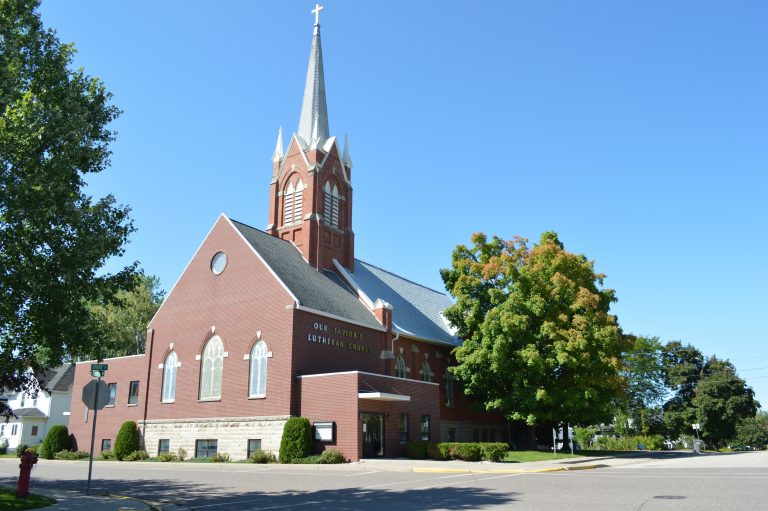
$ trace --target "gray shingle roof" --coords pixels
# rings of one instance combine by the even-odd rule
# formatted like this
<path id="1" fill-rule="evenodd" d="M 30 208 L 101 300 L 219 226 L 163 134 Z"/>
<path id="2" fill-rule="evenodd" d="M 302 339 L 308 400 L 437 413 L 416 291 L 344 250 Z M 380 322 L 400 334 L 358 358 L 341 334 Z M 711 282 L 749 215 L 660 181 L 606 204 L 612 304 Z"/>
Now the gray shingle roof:
<path id="1" fill-rule="evenodd" d="M 381 324 L 375 318 L 371 311 L 362 304 L 357 296 L 341 285 L 337 279 L 333 280 L 308 264 L 299 251 L 293 244 L 237 221 L 231 220 L 234 225 L 299 301 L 300 305 L 345 318 L 375 328 L 381 328 Z"/>
<path id="2" fill-rule="evenodd" d="M 42 418 L 46 418 L 46 414 L 37 408 L 20 408 L 12 411 L 18 417 Z"/>
<path id="3" fill-rule="evenodd" d="M 45 387 L 52 391 L 60 391 L 65 392 L 71 389 L 74 381 L 75 365 L 73 364 L 66 364 L 45 372 L 39 379 L 41 386 Z"/>
<path id="4" fill-rule="evenodd" d="M 400 332 L 454 346 L 461 344 L 460 339 L 454 335 L 441 317 L 441 313 L 453 303 L 449 296 L 438 291 L 426 287 L 360 260 L 356 259 L 353 277 L 358 287 L 373 301 L 379 298 L 393 305 L 393 321 Z"/>

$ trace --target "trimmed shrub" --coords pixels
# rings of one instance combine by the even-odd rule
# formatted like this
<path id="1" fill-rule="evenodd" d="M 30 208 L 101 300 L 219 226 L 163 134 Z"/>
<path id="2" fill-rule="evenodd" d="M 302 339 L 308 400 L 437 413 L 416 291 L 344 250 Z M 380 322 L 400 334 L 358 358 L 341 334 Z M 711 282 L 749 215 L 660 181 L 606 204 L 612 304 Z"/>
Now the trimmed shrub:
<path id="1" fill-rule="evenodd" d="M 137 425 L 135 421 L 126 421 L 121 426 L 116 438 L 114 448 L 114 455 L 119 460 L 124 460 L 127 455 L 139 450 Z"/>
<path id="2" fill-rule="evenodd" d="M 230 461 L 230 457 L 227 452 L 218 453 L 218 452 L 209 458 L 210 462 L 228 462 Z"/>
<path id="3" fill-rule="evenodd" d="M 428 457 L 429 441 L 417 440 L 419 441 L 411 441 L 406 444 L 406 456 L 412 459 L 425 459 Z"/>
<path id="4" fill-rule="evenodd" d="M 259 449 L 256 449 L 251 455 L 248 459 L 249 463 L 261 464 L 276 463 L 277 459 L 273 453 Z"/>
<path id="5" fill-rule="evenodd" d="M 178 461 L 185 461 L 187 458 L 187 452 L 184 448 L 179 448 L 177 451 L 177 455 Z"/>
<path id="6" fill-rule="evenodd" d="M 430 443 L 428 447 L 428 457 L 431 459 L 438 460 L 442 461 L 451 459 L 451 450 L 452 443 Z"/>
<path id="7" fill-rule="evenodd" d="M 508 444 L 501 442 L 499 443 L 484 443 L 480 444 L 483 460 L 494 462 L 499 462 L 503 460 L 509 449 Z"/>
<path id="8" fill-rule="evenodd" d="M 158 454 L 158 461 L 160 462 L 164 462 L 177 461 L 179 457 L 175 453 L 168 451 L 164 452 L 162 452 Z"/>
<path id="9" fill-rule="evenodd" d="M 38 453 L 39 445 L 35 445 L 37 446 L 30 446 L 24 451 L 26 452 L 30 452 L 36 455 L 37 457 Z"/>
<path id="10" fill-rule="evenodd" d="M 324 464 L 340 464 L 345 463 L 348 461 L 340 451 L 331 449 L 332 450 L 326 450 L 321 453 L 319 463 Z"/>
<path id="11" fill-rule="evenodd" d="M 142 450 L 137 450 L 128 454 L 123 457 L 123 461 L 135 461 L 148 459 L 149 455 L 146 451 Z"/>
<path id="12" fill-rule="evenodd" d="M 105 460 L 114 460 L 115 458 L 114 452 L 111 450 L 105 450 L 100 452 L 100 459 Z"/>
<path id="13" fill-rule="evenodd" d="M 15 449 L 15 453 L 17 458 L 21 458 L 23 454 L 26 450 L 28 447 L 28 445 L 23 443 L 19 443 Z"/>
<path id="14" fill-rule="evenodd" d="M 89 453 L 84 451 L 76 451 L 62 450 L 56 453 L 55 452 L 53 459 L 62 460 L 79 460 L 89 458 Z"/>
<path id="15" fill-rule="evenodd" d="M 284 427 L 279 454 L 279 459 L 280 463 L 291 463 L 293 460 L 303 458 L 307 456 L 312 446 L 311 431 L 311 426 L 308 419 L 300 417 L 291 417 L 287 421 Z"/>
<path id="16" fill-rule="evenodd" d="M 473 443 L 461 443 L 456 445 L 455 449 L 456 453 L 455 455 L 457 459 L 464 461 L 480 461 L 482 458 L 482 450 L 479 444 Z"/>
<path id="17" fill-rule="evenodd" d="M 67 427 L 63 425 L 54 425 L 48 432 L 44 440 L 39 448 L 39 454 L 42 458 L 49 459 L 53 459 L 55 454 L 64 450 L 69 450 L 69 433 Z"/>
<path id="18" fill-rule="evenodd" d="M 2 455 L 7 454 L 8 448 L 8 442 L 5 438 L 0 441 L 0 455 Z"/>

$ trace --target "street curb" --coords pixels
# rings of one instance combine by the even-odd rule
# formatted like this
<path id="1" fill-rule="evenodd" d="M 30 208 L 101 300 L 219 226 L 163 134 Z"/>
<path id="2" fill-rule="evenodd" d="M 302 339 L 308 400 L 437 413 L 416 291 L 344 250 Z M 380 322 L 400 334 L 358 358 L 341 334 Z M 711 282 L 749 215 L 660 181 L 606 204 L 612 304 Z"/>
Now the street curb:
<path id="1" fill-rule="evenodd" d="M 411 471 L 415 473 L 433 473 L 456 474 L 515 474 L 538 473 L 561 472 L 569 471 L 588 470 L 606 467 L 608 465 L 600 464 L 595 464 L 591 465 L 586 465 L 570 467 L 551 467 L 547 468 L 530 470 L 514 469 L 490 469 L 486 470 L 474 469 L 462 469 L 415 467 Z"/>
<path id="2" fill-rule="evenodd" d="M 127 500 L 134 500 L 142 503 L 148 506 L 151 511 L 163 511 L 163 508 L 156 505 L 144 499 L 136 497 L 130 496 L 118 495 L 106 493 L 102 494 L 103 495 L 111 498 Z"/>

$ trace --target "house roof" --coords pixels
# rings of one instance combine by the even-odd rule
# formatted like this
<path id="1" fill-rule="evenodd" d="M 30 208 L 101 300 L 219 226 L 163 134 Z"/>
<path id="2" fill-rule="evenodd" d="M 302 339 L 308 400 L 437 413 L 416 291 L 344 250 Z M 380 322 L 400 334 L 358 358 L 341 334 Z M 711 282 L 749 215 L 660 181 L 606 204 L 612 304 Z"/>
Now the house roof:
<path id="1" fill-rule="evenodd" d="M 461 345 L 461 341 L 454 333 L 443 318 L 442 312 L 453 303 L 448 295 L 419 284 L 360 260 L 355 259 L 355 272 L 350 275 L 355 284 L 372 300 L 381 299 L 392 305 L 393 321 L 395 327 L 400 333 L 455 346 Z"/>
<path id="2" fill-rule="evenodd" d="M 297 299 L 300 305 L 343 318 L 374 328 L 380 329 L 381 325 L 369 309 L 336 278 L 332 279 L 327 275 L 308 264 L 298 249 L 291 243 L 234 220 L 229 220 Z"/>
<path id="3" fill-rule="evenodd" d="M 75 364 L 65 364 L 52 370 L 46 371 L 38 378 L 41 387 L 45 387 L 52 391 L 57 391 L 66 392 L 71 390 L 74 381 L 75 369 Z"/>
<path id="4" fill-rule="evenodd" d="M 46 418 L 46 414 L 39 409 L 30 407 L 14 409 L 13 412 L 17 417 L 42 418 Z"/>

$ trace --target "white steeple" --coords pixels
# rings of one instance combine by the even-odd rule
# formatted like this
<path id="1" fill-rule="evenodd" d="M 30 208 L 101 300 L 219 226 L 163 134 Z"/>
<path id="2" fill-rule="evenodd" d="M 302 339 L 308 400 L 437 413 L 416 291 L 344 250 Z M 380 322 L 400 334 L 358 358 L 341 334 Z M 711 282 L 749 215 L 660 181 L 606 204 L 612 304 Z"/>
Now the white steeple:
<path id="1" fill-rule="evenodd" d="M 319 27 L 319 12 L 324 8 L 317 4 L 312 11 L 315 16 L 315 22 L 303 100 L 298 130 L 298 135 L 306 146 L 313 145 L 320 148 L 329 135 L 328 119 L 324 79 L 323 63 Z M 317 141 L 313 140 L 316 134 Z"/>

